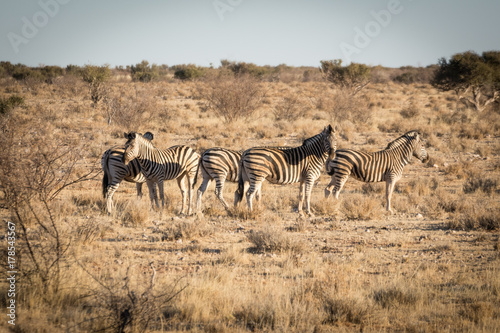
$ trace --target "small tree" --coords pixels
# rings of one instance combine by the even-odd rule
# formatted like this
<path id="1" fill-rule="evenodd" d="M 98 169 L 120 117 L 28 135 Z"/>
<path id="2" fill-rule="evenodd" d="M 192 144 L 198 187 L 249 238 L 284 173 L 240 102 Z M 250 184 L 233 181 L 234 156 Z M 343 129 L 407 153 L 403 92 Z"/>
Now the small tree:
<path id="1" fill-rule="evenodd" d="M 370 80 L 370 69 L 367 65 L 355 63 L 351 63 L 350 65 L 342 67 L 342 59 L 338 59 L 334 60 L 323 60 L 319 69 L 326 80 L 341 88 L 350 90 L 353 96 L 369 84 Z"/>
<path id="2" fill-rule="evenodd" d="M 200 78 L 205 76 L 207 71 L 206 68 L 194 65 L 195 64 L 189 64 L 187 65 L 181 65 L 173 66 L 174 71 L 174 77 L 181 80 L 192 80 Z"/>
<path id="3" fill-rule="evenodd" d="M 455 91 L 460 101 L 468 105 L 473 105 L 477 111 L 482 111 L 490 104 L 496 101 L 500 98 L 500 52 L 496 51 L 484 52 L 481 56 L 474 52 L 470 51 L 453 55 L 448 62 L 444 57 L 439 60 L 439 67 L 432 81 L 433 86 L 443 91 Z"/>
<path id="4" fill-rule="evenodd" d="M 82 77 L 85 82 L 89 84 L 89 90 L 94 107 L 96 107 L 98 103 L 105 96 L 106 92 L 104 83 L 110 78 L 111 74 L 111 70 L 109 69 L 109 65 L 103 66 L 86 65 L 81 72 Z"/>
<path id="5" fill-rule="evenodd" d="M 242 118 L 246 118 L 253 114 L 257 108 L 262 104 L 263 92 L 259 83 L 254 77 L 247 75 L 238 75 L 236 76 L 219 76 L 209 82 L 207 87 L 199 88 L 199 92 L 202 98 L 206 100 L 209 109 L 213 110 L 217 115 L 223 117 L 226 123 Z"/>
<path id="6" fill-rule="evenodd" d="M 158 69 L 156 65 L 149 65 L 149 61 L 144 60 L 140 63 L 135 65 L 130 66 L 132 77 L 132 79 L 135 80 L 143 82 L 149 82 L 156 79 L 158 76 Z"/>

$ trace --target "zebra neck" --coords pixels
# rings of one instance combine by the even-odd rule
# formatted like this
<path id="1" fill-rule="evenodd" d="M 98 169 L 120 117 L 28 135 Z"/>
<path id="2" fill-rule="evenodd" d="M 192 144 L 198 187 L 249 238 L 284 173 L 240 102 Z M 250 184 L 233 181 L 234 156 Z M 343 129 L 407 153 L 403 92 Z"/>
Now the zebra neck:
<path id="1" fill-rule="evenodd" d="M 403 166 L 407 165 L 411 160 L 413 148 L 409 145 L 407 146 L 402 147 L 401 157 L 402 157 Z"/>
<path id="2" fill-rule="evenodd" d="M 156 147 L 152 146 L 151 147 L 147 145 L 143 144 L 140 148 L 138 153 L 137 158 L 140 161 L 142 165 L 146 165 L 154 159 L 152 157 L 158 154 L 158 150 Z"/>

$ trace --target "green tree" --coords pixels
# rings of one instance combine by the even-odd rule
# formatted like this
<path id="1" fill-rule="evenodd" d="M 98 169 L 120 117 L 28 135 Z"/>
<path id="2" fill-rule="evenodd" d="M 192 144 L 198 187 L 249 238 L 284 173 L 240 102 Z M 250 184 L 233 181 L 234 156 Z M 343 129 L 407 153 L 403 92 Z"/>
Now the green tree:
<path id="1" fill-rule="evenodd" d="M 144 60 L 142 62 L 135 65 L 132 65 L 130 68 L 133 80 L 144 82 L 149 82 L 156 79 L 158 76 L 158 69 L 156 65 L 150 65 L 148 61 Z"/>
<path id="2" fill-rule="evenodd" d="M 326 80 L 341 88 L 350 90 L 352 95 L 356 94 L 370 83 L 371 70 L 367 65 L 356 63 L 352 63 L 347 66 L 342 66 L 342 59 L 336 59 L 334 60 L 324 60 L 320 61 L 321 65 L 319 69 Z"/>
<path id="3" fill-rule="evenodd" d="M 86 65 L 81 72 L 81 75 L 84 81 L 89 84 L 89 91 L 95 108 L 97 106 L 98 102 L 102 100 L 106 93 L 106 91 L 104 83 L 110 78 L 111 74 L 111 70 L 109 69 L 109 65 L 101 66 L 90 65 Z"/>
<path id="4" fill-rule="evenodd" d="M 178 79 L 185 80 L 192 80 L 203 77 L 205 76 L 207 72 L 206 68 L 194 65 L 195 64 L 190 64 L 186 65 L 181 65 L 173 66 L 174 71 L 174 77 Z"/>
<path id="5" fill-rule="evenodd" d="M 482 111 L 490 104 L 500 99 L 500 51 L 494 51 L 484 52 L 480 55 L 472 51 L 468 51 L 463 53 L 458 53 L 452 56 L 449 61 L 442 57 L 438 63 L 439 67 L 432 81 L 433 86 L 443 91 L 455 91 L 460 101 L 467 105 L 472 105 L 478 111 Z"/>

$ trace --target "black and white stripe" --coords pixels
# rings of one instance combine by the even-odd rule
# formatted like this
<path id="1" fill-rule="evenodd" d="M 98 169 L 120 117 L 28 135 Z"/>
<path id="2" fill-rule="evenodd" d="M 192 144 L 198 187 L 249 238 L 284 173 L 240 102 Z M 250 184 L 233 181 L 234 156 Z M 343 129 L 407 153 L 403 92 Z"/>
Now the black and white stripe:
<path id="1" fill-rule="evenodd" d="M 197 210 L 198 214 L 201 214 L 201 201 L 203 194 L 214 179 L 216 184 L 215 193 L 217 197 L 222 203 L 226 209 L 230 209 L 223 197 L 223 189 L 226 181 L 233 182 L 238 182 L 239 166 L 242 152 L 218 147 L 207 149 L 201 156 L 199 166 L 201 170 L 203 181 L 198 190 L 197 195 Z"/>
<path id="2" fill-rule="evenodd" d="M 135 132 L 123 133 L 127 140 L 123 160 L 126 165 L 134 159 L 138 160 L 141 166 L 142 173 L 144 174 L 149 190 L 152 203 L 155 202 L 157 207 L 159 207 L 155 184 L 158 184 L 159 194 L 164 207 L 164 194 L 163 181 L 176 179 L 182 195 L 182 205 L 181 214 L 185 214 L 187 209 L 187 214 L 191 215 L 192 190 L 197 180 L 198 166 L 200 155 L 191 148 L 187 146 L 174 146 L 164 150 L 158 149 L 152 144 L 151 140 Z M 185 182 L 186 178 L 188 183 L 187 192 L 186 197 L 186 187 Z"/>
<path id="3" fill-rule="evenodd" d="M 101 159 L 101 164 L 104 175 L 103 176 L 102 184 L 103 196 L 107 202 L 107 210 L 110 215 L 112 213 L 113 205 L 112 197 L 122 181 L 132 182 L 136 184 L 138 198 L 142 198 L 142 184 L 147 181 L 142 173 L 139 161 L 133 159 L 127 166 L 123 162 L 123 155 L 125 150 L 125 146 L 115 146 L 105 151 Z M 149 131 L 143 136 L 151 140 L 153 139 L 153 135 Z"/>
<path id="4" fill-rule="evenodd" d="M 336 148 L 336 131 L 329 124 L 322 132 L 310 138 L 305 140 L 302 146 L 287 149 L 267 147 L 261 147 L 251 148 L 245 151 L 242 155 L 240 166 L 239 186 L 235 194 L 235 201 L 240 202 L 243 198 L 243 196 L 246 192 L 247 202 L 250 210 L 252 210 L 252 199 L 257 192 L 257 200 L 259 200 L 261 186 L 265 179 L 274 184 L 290 184 L 300 182 L 299 201 L 298 213 L 303 214 L 302 208 L 305 199 L 306 205 L 305 210 L 308 215 L 312 215 L 310 209 L 310 196 L 314 182 L 320 175 L 321 170 L 327 159 L 332 159 Z"/>
<path id="5" fill-rule="evenodd" d="M 335 158 L 326 165 L 328 174 L 332 176 L 331 181 L 325 189 L 325 197 L 328 198 L 331 194 L 333 188 L 334 197 L 337 199 L 348 177 L 352 175 L 356 179 L 365 182 L 386 182 L 386 198 L 387 204 L 386 209 L 391 212 L 391 198 L 394 187 L 397 181 L 401 178 L 404 166 L 408 164 L 412 156 L 414 156 L 423 162 L 428 161 L 429 157 L 422 139 L 420 135 L 417 131 L 409 131 L 402 136 L 389 143 L 385 150 L 369 153 L 348 149 L 340 149 L 336 151 Z"/>
<path id="6" fill-rule="evenodd" d="M 107 210 L 110 215 L 112 213 L 113 205 L 112 197 L 122 181 L 124 180 L 128 182 L 136 183 L 137 193 L 138 198 L 142 198 L 142 184 L 147 180 L 141 172 L 141 168 L 139 162 L 136 160 L 132 160 L 127 166 L 123 162 L 123 154 L 126 149 L 122 146 L 116 146 L 118 147 L 113 147 L 105 151 L 101 160 L 101 165 L 104 173 L 102 183 L 103 196 L 106 200 L 107 204 Z"/>

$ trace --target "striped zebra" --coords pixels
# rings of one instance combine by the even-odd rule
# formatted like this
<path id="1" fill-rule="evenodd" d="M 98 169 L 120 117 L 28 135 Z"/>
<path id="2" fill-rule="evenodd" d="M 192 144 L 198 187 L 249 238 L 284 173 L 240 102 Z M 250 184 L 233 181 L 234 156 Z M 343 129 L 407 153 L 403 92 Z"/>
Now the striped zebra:
<path id="1" fill-rule="evenodd" d="M 192 190 L 197 180 L 198 166 L 200 155 L 191 148 L 187 146 L 174 146 L 164 150 L 154 147 L 150 139 L 138 133 L 137 132 L 123 133 L 127 141 L 125 145 L 125 152 L 123 156 L 123 161 L 126 165 L 136 158 L 139 162 L 148 186 L 152 205 L 154 200 L 154 202 L 159 209 L 159 205 L 155 185 L 157 182 L 162 208 L 164 205 L 164 190 L 163 181 L 176 179 L 182 195 L 182 203 L 181 214 L 186 214 L 187 208 L 187 215 L 191 215 Z M 187 197 L 185 182 L 186 178 L 188 183 L 187 192 Z"/>
<path id="2" fill-rule="evenodd" d="M 401 178 L 404 166 L 410 162 L 412 156 L 413 156 L 425 163 L 430 158 L 424 146 L 424 142 L 419 133 L 414 130 L 406 133 L 388 144 L 385 150 L 371 153 L 367 153 L 349 149 L 337 149 L 335 158 L 326 165 L 327 173 L 332 176 L 331 181 L 325 189 L 325 197 L 327 198 L 331 195 L 332 189 L 336 199 L 338 199 L 340 192 L 348 178 L 351 174 L 355 179 L 365 182 L 386 182 L 386 210 L 392 213 L 391 204 L 391 198 L 393 190 L 397 181 Z"/>
<path id="3" fill-rule="evenodd" d="M 305 140 L 302 146 L 285 149 L 266 147 L 261 147 L 251 148 L 247 150 L 242 154 L 238 184 L 238 189 L 235 194 L 235 202 L 241 202 L 246 192 L 248 208 L 252 211 L 252 199 L 257 192 L 257 200 L 259 200 L 260 192 L 263 181 L 267 179 L 270 182 L 276 184 L 290 184 L 300 182 L 298 211 L 300 215 L 304 214 L 302 208 L 305 200 L 306 205 L 305 210 L 308 215 L 313 216 L 310 210 L 310 195 L 315 181 L 320 175 L 321 169 L 327 160 L 331 159 L 335 156 L 336 142 L 336 131 L 329 124 L 322 132 L 312 137 Z"/>
<path id="4" fill-rule="evenodd" d="M 234 182 L 238 182 L 239 164 L 241 157 L 241 152 L 218 147 L 214 147 L 206 150 L 201 156 L 199 166 L 201 170 L 203 181 L 198 190 L 197 195 L 197 213 L 201 215 L 201 199 L 207 188 L 214 179 L 216 183 L 215 193 L 217 197 L 222 203 L 227 211 L 229 207 L 223 196 L 223 190 L 225 181 Z"/>
<path id="5" fill-rule="evenodd" d="M 147 181 L 142 173 L 140 165 L 137 160 L 133 160 L 126 166 L 122 161 L 125 148 L 124 146 L 116 146 L 105 151 L 102 157 L 101 162 L 102 169 L 104 173 L 102 183 L 103 196 L 107 202 L 107 212 L 111 215 L 113 207 L 113 202 L 112 197 L 122 181 L 124 180 L 128 182 L 136 183 L 137 195 L 139 199 L 142 197 L 142 184 Z M 149 131 L 143 135 L 152 141 L 153 137 Z"/>

